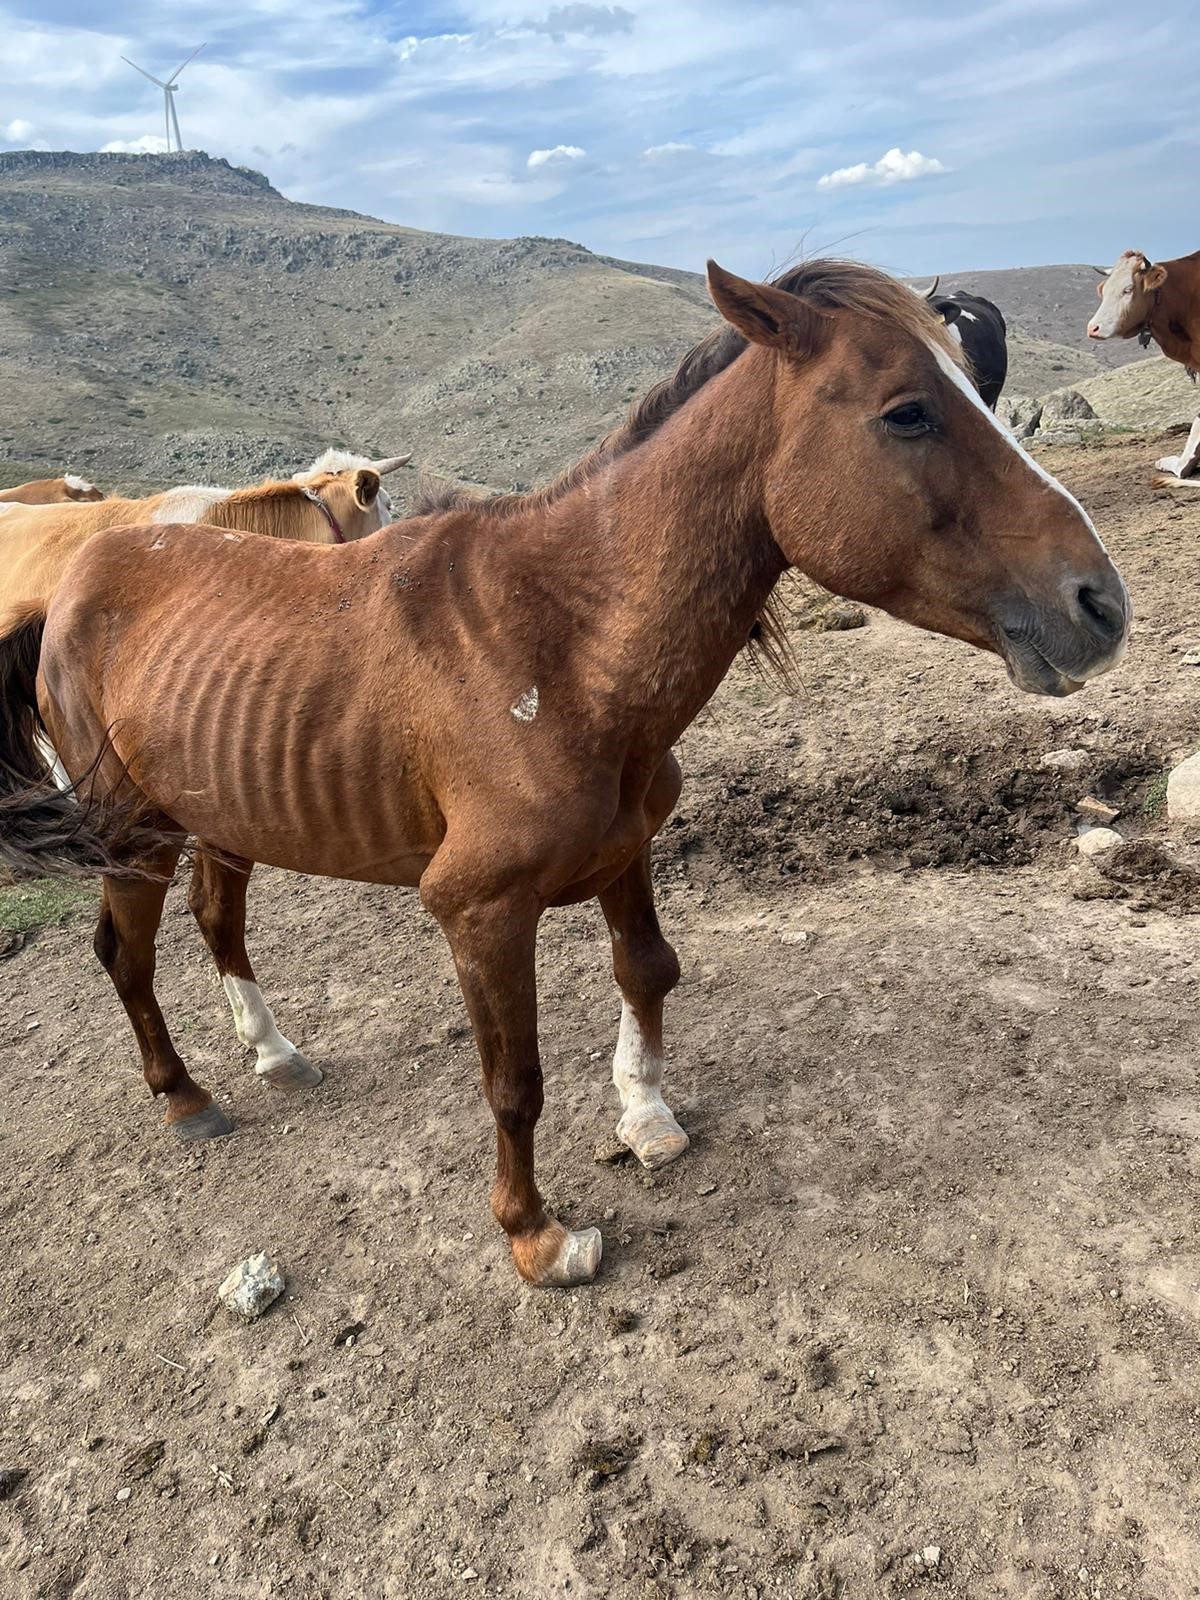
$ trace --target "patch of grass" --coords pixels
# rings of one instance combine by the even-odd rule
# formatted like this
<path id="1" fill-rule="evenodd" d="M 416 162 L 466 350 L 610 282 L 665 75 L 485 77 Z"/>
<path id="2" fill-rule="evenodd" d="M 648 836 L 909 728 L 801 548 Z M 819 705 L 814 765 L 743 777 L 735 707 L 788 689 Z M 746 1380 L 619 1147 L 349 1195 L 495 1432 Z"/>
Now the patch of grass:
<path id="1" fill-rule="evenodd" d="M 98 890 L 95 886 L 66 880 L 47 879 L 34 881 L 0 888 L 0 930 L 28 934 L 45 927 L 58 925 L 84 909 L 94 909 L 98 900 Z"/>
<path id="2" fill-rule="evenodd" d="M 1170 774 L 1169 769 L 1155 778 L 1148 789 L 1142 803 L 1143 814 L 1150 818 L 1157 818 L 1164 813 L 1166 805 L 1167 787 Z"/>

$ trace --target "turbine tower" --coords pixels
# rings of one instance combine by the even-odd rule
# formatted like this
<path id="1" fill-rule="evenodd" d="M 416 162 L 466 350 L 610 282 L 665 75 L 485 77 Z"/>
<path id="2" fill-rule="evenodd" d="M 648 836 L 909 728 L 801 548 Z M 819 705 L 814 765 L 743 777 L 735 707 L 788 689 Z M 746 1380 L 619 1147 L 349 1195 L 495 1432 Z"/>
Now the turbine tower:
<path id="1" fill-rule="evenodd" d="M 183 147 L 175 106 L 174 97 L 177 91 L 177 80 L 184 69 L 199 53 L 205 47 L 203 44 L 193 51 L 165 82 L 158 79 L 133 62 L 129 58 L 122 56 L 123 60 L 164 92 L 164 114 L 167 152 L 171 151 L 173 134 L 175 151 L 182 151 Z"/>

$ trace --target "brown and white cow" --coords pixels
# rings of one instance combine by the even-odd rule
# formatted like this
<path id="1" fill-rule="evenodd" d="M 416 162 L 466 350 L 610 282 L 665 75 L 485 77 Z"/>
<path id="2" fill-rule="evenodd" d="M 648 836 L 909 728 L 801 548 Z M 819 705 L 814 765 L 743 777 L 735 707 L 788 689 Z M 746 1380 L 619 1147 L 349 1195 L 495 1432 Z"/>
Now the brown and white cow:
<path id="1" fill-rule="evenodd" d="M 17 503 L 29 505 L 55 504 L 69 502 L 96 502 L 106 499 L 105 493 L 80 476 L 69 473 L 59 478 L 32 481 L 0 492 L 0 503 Z"/>
<path id="2" fill-rule="evenodd" d="M 1086 328 L 1091 339 L 1138 337 L 1144 347 L 1154 340 L 1166 357 L 1183 365 L 1194 382 L 1200 369 L 1200 253 L 1153 264 L 1143 252 L 1127 249 L 1096 287 L 1101 306 Z M 1196 418 L 1181 455 L 1158 460 L 1159 469 L 1200 488 L 1200 416 Z"/>

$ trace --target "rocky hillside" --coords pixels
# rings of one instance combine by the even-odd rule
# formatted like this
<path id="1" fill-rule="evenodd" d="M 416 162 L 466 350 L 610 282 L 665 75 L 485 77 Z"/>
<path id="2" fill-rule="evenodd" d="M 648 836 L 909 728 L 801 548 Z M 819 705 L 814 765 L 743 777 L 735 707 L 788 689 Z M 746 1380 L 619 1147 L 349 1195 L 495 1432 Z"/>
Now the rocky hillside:
<path id="1" fill-rule="evenodd" d="M 230 481 L 293 465 L 333 442 L 382 453 L 411 448 L 425 469 L 502 486 L 537 481 L 577 455 L 714 322 L 700 276 L 617 261 L 559 239 L 480 240 L 425 233 L 347 212 L 289 202 L 261 174 L 195 153 L 156 157 L 22 153 L 0 156 L 0 463 L 74 467 L 108 483 L 132 485 L 205 478 Z M 975 286 L 1000 302 L 1015 331 L 1012 388 L 1030 394 L 1074 383 L 1101 370 L 1081 331 L 1094 297 L 1095 276 L 1087 267 L 1054 267 L 949 278 L 950 287 Z M 1108 362 L 1140 354 L 1134 345 L 1103 349 Z"/>

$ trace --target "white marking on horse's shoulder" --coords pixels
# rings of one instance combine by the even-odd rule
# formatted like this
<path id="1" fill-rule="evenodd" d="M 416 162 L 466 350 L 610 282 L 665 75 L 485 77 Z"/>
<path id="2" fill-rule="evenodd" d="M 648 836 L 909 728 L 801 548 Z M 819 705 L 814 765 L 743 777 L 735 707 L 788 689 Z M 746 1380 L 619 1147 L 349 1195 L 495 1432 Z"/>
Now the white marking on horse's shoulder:
<path id="1" fill-rule="evenodd" d="M 68 472 L 64 477 L 64 482 L 67 487 L 77 492 L 86 493 L 94 492 L 94 485 L 83 477 Z"/>
<path id="2" fill-rule="evenodd" d="M 530 723 L 537 717 L 539 706 L 539 694 L 537 686 L 533 685 L 519 697 L 509 710 L 513 718 L 524 723 Z"/>
<path id="3" fill-rule="evenodd" d="M 940 369 L 1024 462 L 1028 468 L 1048 486 L 1066 499 L 1078 513 L 1103 549 L 1103 544 L 1092 520 L 1075 496 L 1047 471 L 998 419 L 986 404 L 963 370 L 940 346 L 930 340 L 928 345 Z"/>

